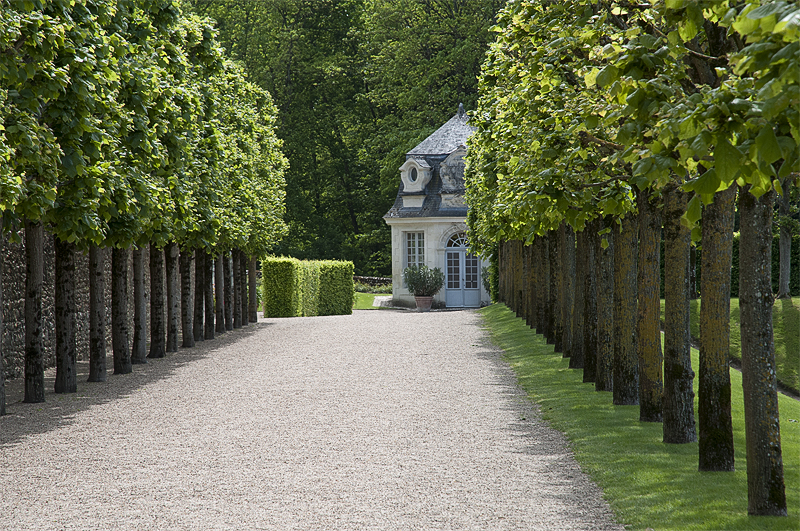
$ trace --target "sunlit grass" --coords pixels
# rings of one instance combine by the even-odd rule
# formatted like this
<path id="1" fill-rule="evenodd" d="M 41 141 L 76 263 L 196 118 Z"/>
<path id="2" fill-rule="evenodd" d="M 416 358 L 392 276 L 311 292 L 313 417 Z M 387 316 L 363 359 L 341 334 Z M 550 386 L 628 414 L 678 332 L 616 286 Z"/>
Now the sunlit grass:
<path id="1" fill-rule="evenodd" d="M 776 368 L 778 379 L 785 385 L 796 391 L 800 390 L 800 298 L 796 297 L 790 299 L 782 299 L 776 300 L 773 309 L 773 331 L 775 348 Z M 740 320 L 739 299 L 734 297 L 731 301 L 731 315 L 730 350 L 731 357 L 741 361 Z M 699 339 L 700 335 L 699 325 L 701 300 L 691 300 L 690 309 L 690 330 L 693 338 Z M 661 304 L 662 320 L 664 313 L 664 302 L 662 298 Z"/>
<path id="2" fill-rule="evenodd" d="M 789 507 L 789 518 L 747 516 L 747 485 L 741 374 L 731 370 L 736 469 L 733 473 L 698 473 L 698 444 L 670 445 L 662 443 L 662 427 L 660 423 L 642 423 L 638 421 L 638 406 L 613 406 L 611 393 L 594 391 L 594 384 L 582 384 L 582 371 L 568 369 L 568 360 L 564 359 L 503 305 L 495 304 L 480 311 L 494 340 L 505 352 L 505 357 L 518 376 L 520 384 L 541 408 L 543 416 L 552 426 L 566 434 L 581 466 L 600 486 L 619 520 L 631 529 L 676 530 L 800 530 L 800 403 L 783 395 L 779 399 L 786 490 Z M 693 350 L 693 365 L 697 371 L 697 352 Z"/>
<path id="3" fill-rule="evenodd" d="M 372 305 L 376 296 L 387 296 L 383 295 L 371 293 L 364 293 L 356 292 L 354 302 L 354 310 L 367 310 L 378 309 L 378 307 Z"/>

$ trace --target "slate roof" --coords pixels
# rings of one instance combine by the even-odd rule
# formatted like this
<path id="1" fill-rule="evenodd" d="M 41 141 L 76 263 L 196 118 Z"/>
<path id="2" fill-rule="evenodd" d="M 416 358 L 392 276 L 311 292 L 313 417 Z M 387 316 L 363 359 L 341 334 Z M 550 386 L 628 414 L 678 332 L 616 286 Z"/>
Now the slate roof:
<path id="1" fill-rule="evenodd" d="M 477 129 L 467 124 L 468 117 L 462 104 L 459 105 L 457 114 L 432 134 L 406 154 L 406 159 L 413 159 L 419 163 L 428 166 L 428 161 L 424 157 L 432 157 L 430 161 L 435 170 L 430 181 L 421 194 L 409 194 L 425 196 L 424 202 L 421 208 L 404 208 L 402 198 L 404 194 L 402 181 L 394 204 L 383 219 L 405 218 L 466 217 L 468 207 L 452 208 L 441 208 L 442 181 L 440 176 L 439 165 L 445 158 L 466 143 L 467 138 Z"/>
<path id="2" fill-rule="evenodd" d="M 409 156 L 440 155 L 450 154 L 462 145 L 466 145 L 466 139 L 477 129 L 467 124 L 468 117 L 464 109 L 463 104 L 459 104 L 458 113 L 449 120 L 432 134 L 406 154 Z"/>

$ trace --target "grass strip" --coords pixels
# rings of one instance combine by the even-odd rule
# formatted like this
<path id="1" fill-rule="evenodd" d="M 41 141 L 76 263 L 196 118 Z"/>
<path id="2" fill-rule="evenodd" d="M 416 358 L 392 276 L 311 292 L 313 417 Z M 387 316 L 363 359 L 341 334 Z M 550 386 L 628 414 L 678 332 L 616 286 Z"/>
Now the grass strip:
<path id="1" fill-rule="evenodd" d="M 698 473 L 698 444 L 673 445 L 662 443 L 662 424 L 638 422 L 638 406 L 613 406 L 611 392 L 594 392 L 594 384 L 582 383 L 582 370 L 569 370 L 567 361 L 549 345 L 502 304 L 495 304 L 479 311 L 494 343 L 504 350 L 504 357 L 516 373 L 520 385 L 539 406 L 544 419 L 566 435 L 580 465 L 604 491 L 604 496 L 626 529 L 663 531 L 672 530 L 800 530 L 800 403 L 783 395 L 779 397 L 783 459 L 789 517 L 748 517 L 745 442 L 741 374 L 732 370 L 732 412 L 734 431 L 736 471 L 732 473 Z M 697 351 L 692 349 L 693 367 L 698 367 Z"/>
<path id="2" fill-rule="evenodd" d="M 773 309 L 773 321 L 776 367 L 777 376 L 779 381 L 796 392 L 800 391 L 800 297 L 776 300 Z M 739 298 L 731 298 L 731 307 L 730 354 L 733 359 L 741 361 L 740 318 Z M 693 339 L 699 342 L 700 332 L 700 316 L 701 299 L 691 300 L 690 309 L 690 332 Z M 662 298 L 661 305 L 661 319 L 664 320 L 664 302 Z"/>
<path id="3" fill-rule="evenodd" d="M 371 310 L 380 308 L 372 305 L 376 296 L 386 296 L 384 295 L 377 295 L 374 293 L 366 293 L 356 292 L 354 302 L 354 310 Z"/>

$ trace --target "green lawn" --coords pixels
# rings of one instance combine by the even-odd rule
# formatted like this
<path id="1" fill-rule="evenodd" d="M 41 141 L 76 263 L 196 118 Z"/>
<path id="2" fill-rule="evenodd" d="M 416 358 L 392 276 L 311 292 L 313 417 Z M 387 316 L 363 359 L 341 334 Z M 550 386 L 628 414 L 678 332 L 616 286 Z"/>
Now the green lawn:
<path id="1" fill-rule="evenodd" d="M 358 310 L 373 309 L 377 309 L 379 308 L 373 305 L 374 298 L 377 296 L 386 296 L 386 294 L 365 293 L 357 292 L 355 294 L 354 310 Z"/>
<path id="2" fill-rule="evenodd" d="M 800 376 L 798 372 L 800 368 L 800 298 L 795 297 L 791 299 L 782 299 L 776 300 L 773 309 L 773 323 L 777 377 L 785 385 L 796 391 L 800 390 Z M 739 299 L 731 299 L 731 325 L 730 354 L 733 359 L 741 360 L 741 351 L 739 311 Z M 696 339 L 700 338 L 699 321 L 699 316 L 701 300 L 692 300 L 690 308 L 690 328 L 692 337 Z M 663 298 L 661 302 L 662 322 L 664 314 L 664 303 Z"/>
<path id="3" fill-rule="evenodd" d="M 662 531 L 669 530 L 800 530 L 800 403 L 783 395 L 779 398 L 786 490 L 789 507 L 789 518 L 747 516 L 747 485 L 741 374 L 731 370 L 736 469 L 733 473 L 698 473 L 698 444 L 671 445 L 663 444 L 661 423 L 642 423 L 638 421 L 638 406 L 613 406 L 611 394 L 594 392 L 594 384 L 582 384 L 582 371 L 568 369 L 568 360 L 564 359 L 503 305 L 495 304 L 480 311 L 495 343 L 505 351 L 505 357 L 516 373 L 520 384 L 534 401 L 540 405 L 543 416 L 553 427 L 565 433 L 581 466 L 600 486 L 620 522 L 629 529 Z M 693 350 L 693 365 L 697 367 L 697 352 Z"/>

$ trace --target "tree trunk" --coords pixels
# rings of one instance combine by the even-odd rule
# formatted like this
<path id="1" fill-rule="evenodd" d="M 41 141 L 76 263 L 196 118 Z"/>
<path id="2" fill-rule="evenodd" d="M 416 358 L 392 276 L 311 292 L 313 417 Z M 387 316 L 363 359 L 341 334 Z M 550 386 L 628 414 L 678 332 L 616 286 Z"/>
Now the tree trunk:
<path id="1" fill-rule="evenodd" d="M 752 515 L 787 515 L 781 444 L 772 317 L 771 258 L 773 199 L 774 192 L 768 192 L 757 199 L 749 191 L 749 186 L 740 193 L 739 203 L 740 221 L 740 243 L 739 252 L 740 280 L 739 293 L 743 389 L 747 453 L 748 513 Z"/>
<path id="2" fill-rule="evenodd" d="M 164 289 L 164 252 L 151 243 L 150 246 L 150 264 L 151 286 L 150 314 L 151 318 L 151 338 L 150 347 L 148 358 L 162 358 L 166 356 L 165 343 Z"/>
<path id="3" fill-rule="evenodd" d="M 501 241 L 498 246 L 498 301 L 507 305 L 506 283 L 507 251 L 507 241 Z"/>
<path id="4" fill-rule="evenodd" d="M 234 300 L 234 288 L 233 275 L 230 251 L 225 251 L 223 255 L 224 292 L 225 324 L 225 330 L 233 330 Z"/>
<path id="5" fill-rule="evenodd" d="M 521 291 L 522 295 L 520 303 L 521 309 L 521 317 L 525 320 L 527 325 L 529 318 L 529 292 L 531 287 L 529 282 L 531 266 L 529 258 L 528 246 L 523 241 L 520 248 L 521 272 L 522 272 L 521 281 Z"/>
<path id="6" fill-rule="evenodd" d="M 779 281 L 777 298 L 791 298 L 790 284 L 792 234 L 789 228 L 785 223 L 781 223 L 779 235 Z M 778 204 L 778 213 L 782 216 L 790 216 L 790 205 L 788 196 L 789 190 L 788 178 L 781 181 L 781 186 L 784 191 L 781 196 L 776 196 L 776 201 Z"/>
<path id="7" fill-rule="evenodd" d="M 538 322 L 538 295 L 540 271 L 537 260 L 538 256 L 538 243 L 534 240 L 531 244 L 527 246 L 527 251 L 529 264 L 528 285 L 527 299 L 528 309 L 528 318 L 526 322 L 530 328 L 536 330 L 539 325 Z"/>
<path id="8" fill-rule="evenodd" d="M 548 235 L 549 243 L 550 288 L 550 312 L 552 323 L 551 333 L 555 353 L 563 353 L 563 348 L 561 339 L 563 330 L 562 319 L 562 314 L 560 310 L 563 286 L 563 266 L 562 255 L 560 247 L 560 240 L 557 230 L 551 230 Z"/>
<path id="9" fill-rule="evenodd" d="M 246 327 L 249 323 L 248 314 L 248 278 L 247 269 L 248 265 L 247 261 L 247 257 L 243 251 L 239 250 L 240 257 L 241 277 L 241 288 L 242 294 L 241 305 L 242 303 L 241 314 L 242 325 Z"/>
<path id="10" fill-rule="evenodd" d="M 597 340 L 597 314 L 596 283 L 597 279 L 596 270 L 596 252 L 599 231 L 602 221 L 601 217 L 589 222 L 585 231 L 587 240 L 585 262 L 585 268 L 583 280 L 584 300 L 583 322 L 584 326 L 583 339 L 584 343 L 583 354 L 584 358 L 583 383 L 595 382 L 596 375 L 598 351 Z"/>
<path id="11" fill-rule="evenodd" d="M 76 368 L 77 344 L 75 317 L 76 310 L 75 297 L 75 249 L 74 245 L 54 237 L 55 259 L 55 336 L 56 374 L 54 387 L 55 393 L 77 393 L 77 372 Z"/>
<path id="12" fill-rule="evenodd" d="M 139 247 L 134 247 L 132 254 L 133 269 L 134 305 L 134 327 L 133 342 L 131 358 L 132 364 L 146 364 L 147 348 L 147 314 L 146 291 L 145 275 L 143 253 L 143 249 Z"/>
<path id="13" fill-rule="evenodd" d="M 249 312 L 248 321 L 255 323 L 258 321 L 258 300 L 257 277 L 257 261 L 256 257 L 250 257 L 248 273 L 249 275 Z"/>
<path id="14" fill-rule="evenodd" d="M 559 230 L 562 241 L 563 265 L 563 289 L 562 312 L 562 341 L 563 357 L 568 359 L 571 355 L 573 317 L 572 312 L 574 303 L 575 291 L 575 235 L 573 229 L 565 223 L 562 223 Z"/>
<path id="15" fill-rule="evenodd" d="M 200 249 L 196 249 L 195 252 L 194 268 L 195 272 L 194 306 L 193 336 L 195 342 L 204 341 L 204 303 L 205 299 L 204 292 L 205 253 Z"/>
<path id="16" fill-rule="evenodd" d="M 690 323 L 688 263 L 691 240 L 690 232 L 681 222 L 681 217 L 686 210 L 689 196 L 676 186 L 664 191 L 665 276 L 665 301 L 663 439 L 665 443 L 688 443 L 697 441 L 694 417 L 694 395 L 692 384 L 694 373 L 691 366 L 689 329 Z"/>
<path id="17" fill-rule="evenodd" d="M 703 273 L 701 281 L 702 303 L 700 313 L 699 393 L 698 421 L 699 443 L 699 471 L 734 471 L 734 450 L 731 411 L 731 385 L 729 369 L 730 301 L 732 254 L 736 185 L 723 192 L 716 193 L 713 202 L 705 207 L 702 222 L 702 242 L 703 248 L 701 268 Z"/>
<path id="18" fill-rule="evenodd" d="M 575 293 L 573 311 L 572 332 L 569 367 L 573 369 L 584 369 L 584 321 L 583 317 L 584 313 L 585 291 L 584 281 L 586 269 L 587 227 L 577 234 L 576 258 Z"/>
<path id="19" fill-rule="evenodd" d="M 106 308 L 104 296 L 105 292 L 105 273 L 104 268 L 105 249 L 92 245 L 89 250 L 90 322 L 90 345 L 89 382 L 105 382 L 107 378 L 106 325 Z"/>
<path id="20" fill-rule="evenodd" d="M 698 298 L 697 285 L 697 270 L 696 266 L 697 258 L 697 251 L 696 246 L 692 245 L 690 247 L 689 268 L 688 272 L 689 280 L 689 292 L 691 300 L 695 300 Z"/>
<path id="21" fill-rule="evenodd" d="M 42 297 L 43 275 L 43 227 L 41 222 L 35 222 L 25 221 L 26 278 L 25 321 L 25 384 L 24 402 L 29 403 L 44 402 L 44 363 L 42 343 Z"/>
<path id="22" fill-rule="evenodd" d="M 640 422 L 662 422 L 663 382 L 663 354 L 661 345 L 660 316 L 660 264 L 661 214 L 652 201 L 649 192 L 638 191 L 637 196 L 637 204 L 639 212 L 639 253 L 637 283 L 638 291 L 637 332 L 637 342 L 639 361 L 639 390 Z"/>
<path id="23" fill-rule="evenodd" d="M 128 328 L 128 249 L 112 248 L 112 255 L 112 346 L 114 374 L 127 374 L 132 372 L 132 367 Z"/>
<path id="24" fill-rule="evenodd" d="M 224 277 L 223 258 L 224 254 L 220 253 L 215 260 L 214 272 L 215 276 L 215 325 L 216 323 L 215 330 L 218 333 L 225 333 L 225 302 L 224 285 L 225 281 Z"/>
<path id="25" fill-rule="evenodd" d="M 178 267 L 179 251 L 178 246 L 175 242 L 171 242 L 165 247 L 166 285 L 167 313 L 167 331 L 166 352 L 177 352 L 178 348 L 178 324 L 179 306 Z"/>
<path id="26" fill-rule="evenodd" d="M 614 225 L 614 340 L 613 404 L 618 405 L 637 405 L 639 392 L 637 343 L 636 338 L 637 308 L 637 259 L 638 221 L 634 215 L 630 214 Z"/>
<path id="27" fill-rule="evenodd" d="M 608 244 L 606 248 L 602 248 L 602 238 L 598 238 L 596 243 L 597 281 L 596 291 L 597 303 L 597 364 L 595 382 L 595 391 L 613 391 L 614 329 L 614 232 L 607 234 L 606 239 Z M 610 218 L 605 218 L 604 223 L 604 228 L 612 226 L 615 222 Z"/>
<path id="28" fill-rule="evenodd" d="M 193 313 L 192 284 L 191 271 L 193 259 L 193 253 L 189 250 L 182 250 L 180 254 L 181 294 L 181 312 L 182 334 L 182 347 L 187 348 L 194 347 L 195 344 L 193 330 Z"/>
<path id="29" fill-rule="evenodd" d="M 203 253 L 204 300 L 205 316 L 204 339 L 214 339 L 215 335 L 215 324 L 214 320 L 215 312 L 213 284 L 214 279 L 213 270 L 213 258 L 209 252 L 205 251 Z"/>
<path id="30" fill-rule="evenodd" d="M 241 313 L 242 307 L 242 292 L 241 287 L 242 281 L 241 276 L 240 255 L 237 249 L 232 249 L 233 291 L 234 296 L 233 319 L 233 328 L 242 328 L 242 317 Z"/>
<path id="31" fill-rule="evenodd" d="M 538 296 L 539 309 L 538 314 L 538 320 L 541 326 L 540 333 L 544 336 L 546 343 L 552 344 L 552 334 L 550 328 L 552 321 L 549 312 L 548 306 L 550 299 L 550 278 L 549 255 L 549 248 L 547 236 L 544 235 L 539 238 L 539 259 L 538 266 L 540 270 L 540 290 Z"/>
<path id="32" fill-rule="evenodd" d="M 0 416 L 6 415 L 5 380 L 5 375 L 3 345 L 2 339 L 4 334 L 3 313 L 4 304 L 3 295 L 3 276 L 5 249 L 5 233 L 3 227 L 4 225 L 2 212 L 0 210 Z"/>

